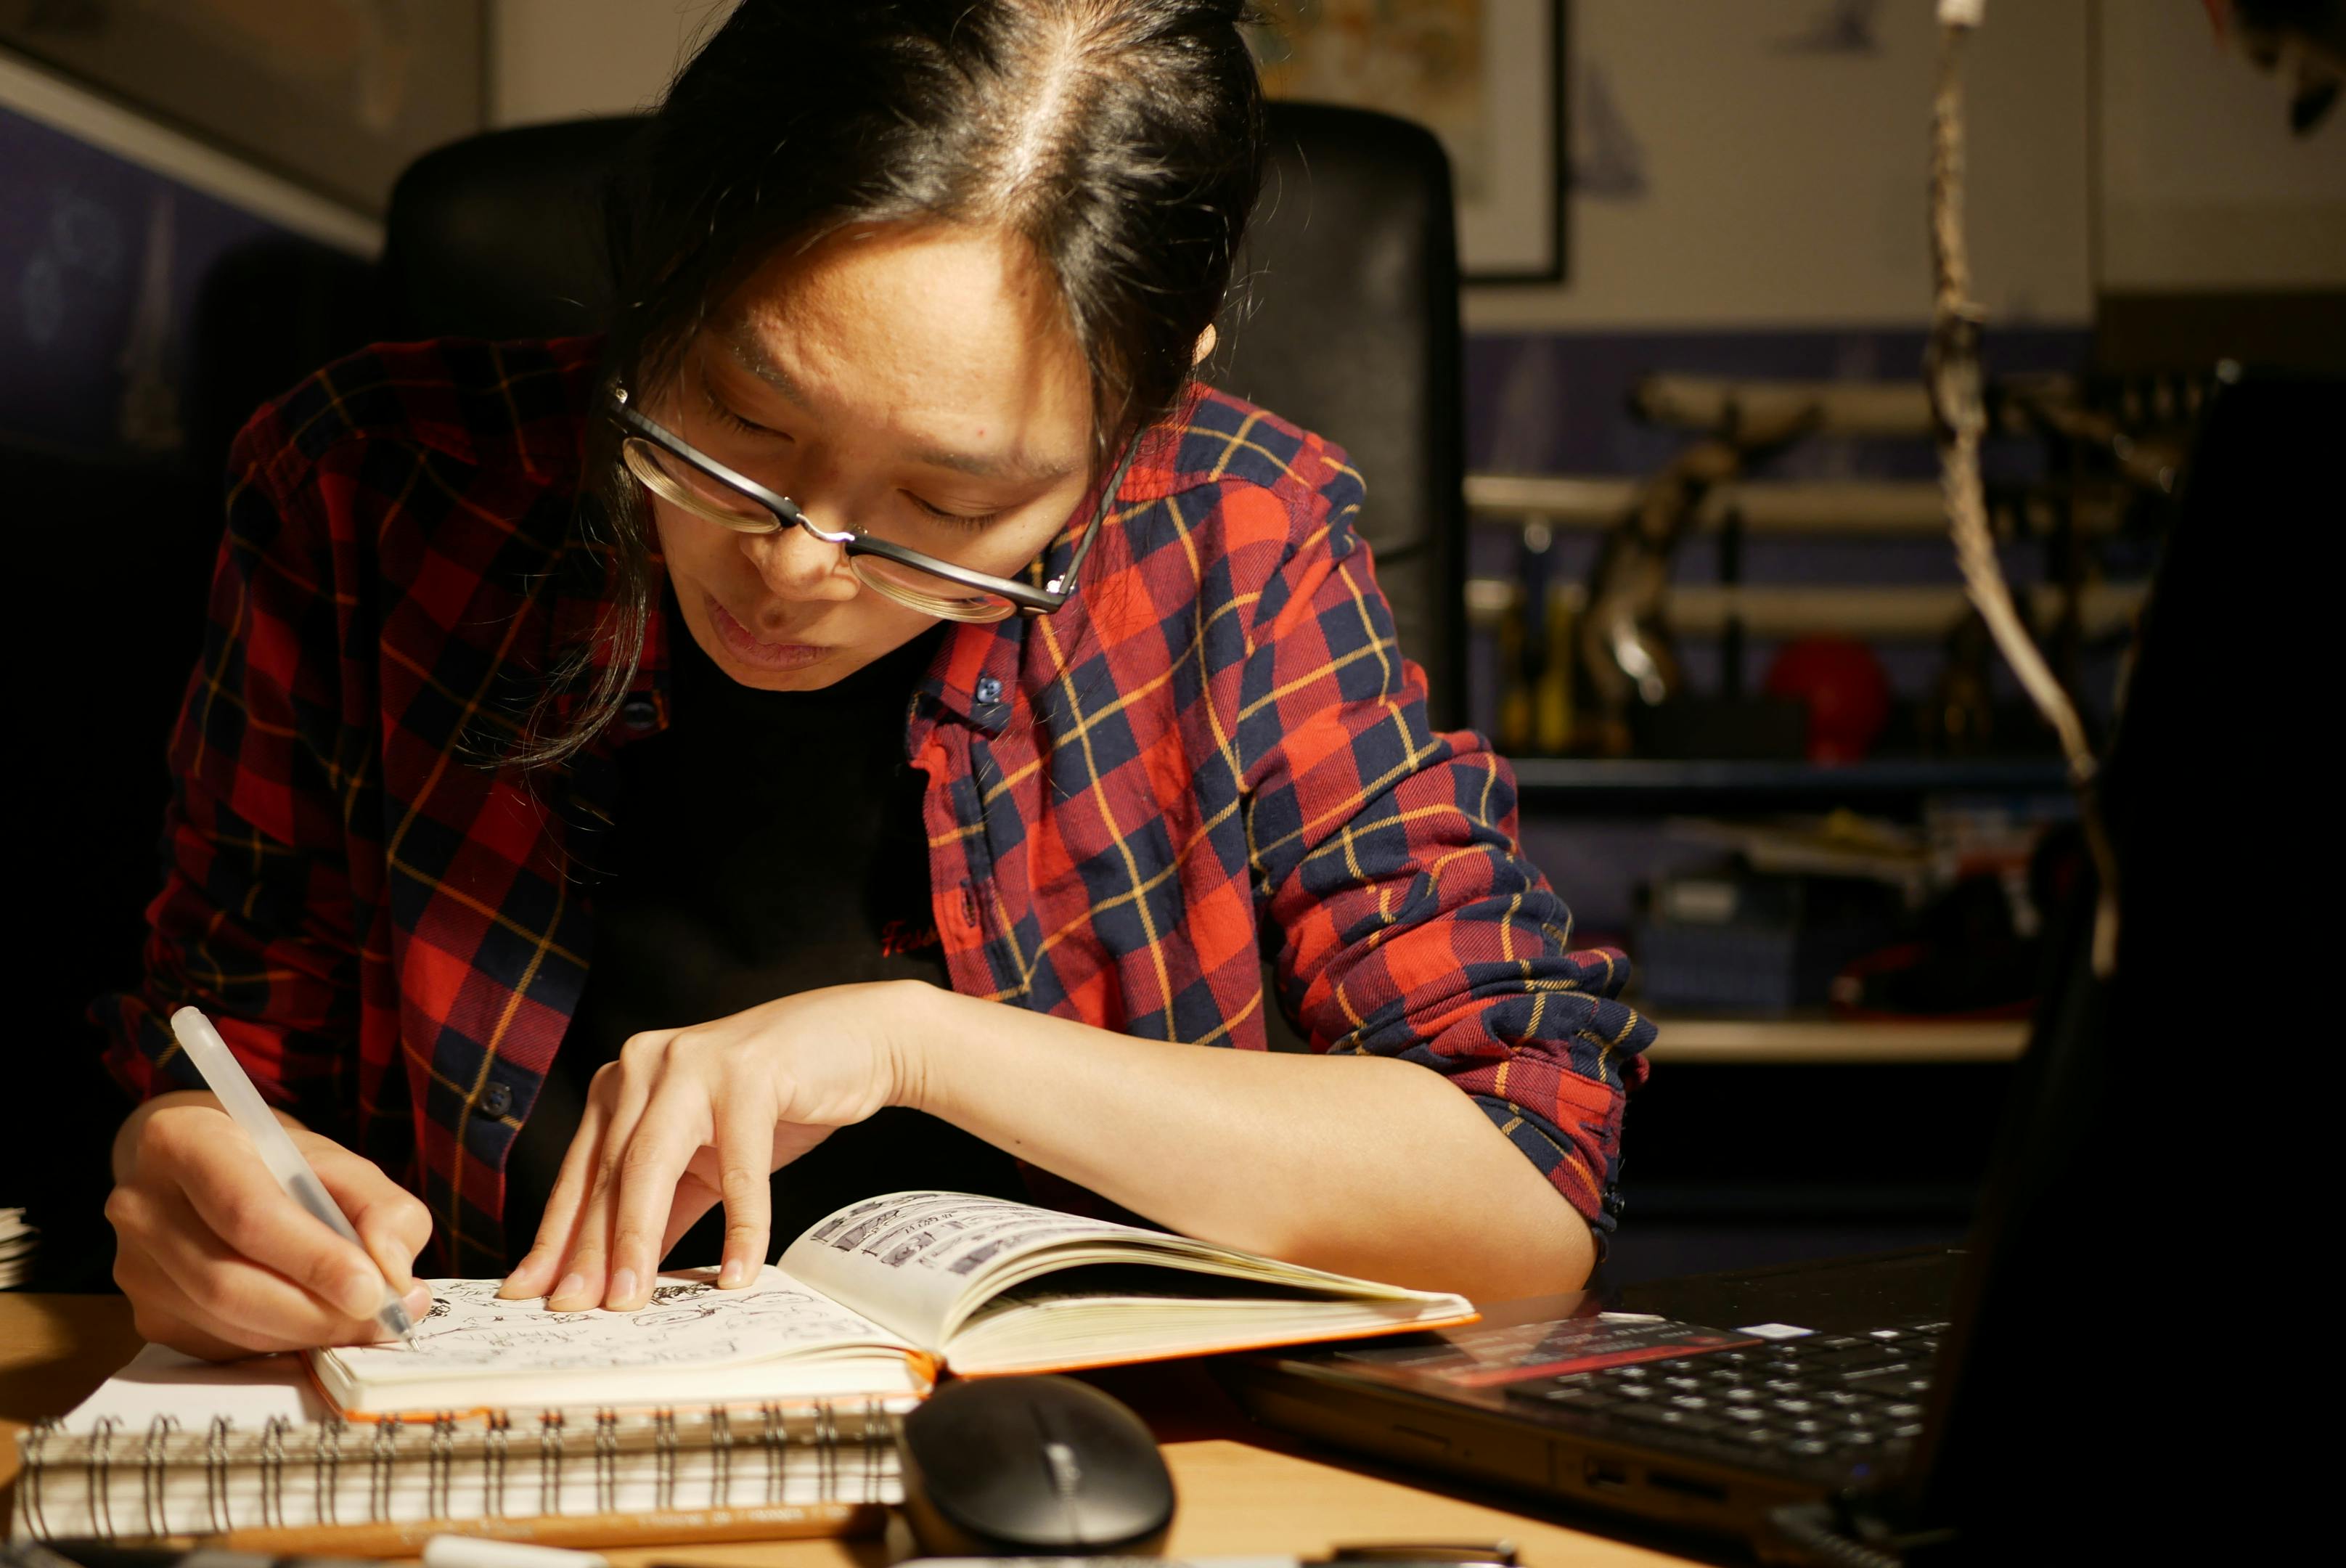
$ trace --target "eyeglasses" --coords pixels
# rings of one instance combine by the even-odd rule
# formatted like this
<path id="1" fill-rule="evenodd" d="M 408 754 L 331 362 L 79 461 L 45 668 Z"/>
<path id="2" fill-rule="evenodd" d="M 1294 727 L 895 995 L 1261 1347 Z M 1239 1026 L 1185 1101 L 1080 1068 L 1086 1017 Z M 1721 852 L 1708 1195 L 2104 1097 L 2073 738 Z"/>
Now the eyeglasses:
<path id="1" fill-rule="evenodd" d="M 1077 573 L 1101 527 L 1137 451 L 1137 439 L 1127 445 L 1065 569 L 1038 587 L 956 564 L 931 551 L 952 546 L 942 538 L 926 550 L 856 527 L 831 529 L 816 524 L 795 503 L 702 453 L 632 406 L 627 388 L 613 387 L 606 406 L 609 416 L 627 432 L 620 451 L 627 468 L 651 493 L 697 516 L 735 532 L 768 535 L 793 525 L 845 551 L 849 565 L 862 585 L 926 615 L 965 622 L 996 622 L 1015 613 L 1039 615 L 1056 611 L 1072 596 Z M 939 523 L 936 532 L 946 535 L 957 524 Z"/>

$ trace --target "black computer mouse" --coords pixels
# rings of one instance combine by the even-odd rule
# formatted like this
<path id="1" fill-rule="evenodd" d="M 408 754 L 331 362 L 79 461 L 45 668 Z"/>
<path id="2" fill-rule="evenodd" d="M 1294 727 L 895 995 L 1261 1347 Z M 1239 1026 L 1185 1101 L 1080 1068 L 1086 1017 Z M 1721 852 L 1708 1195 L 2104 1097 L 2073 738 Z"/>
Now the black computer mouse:
<path id="1" fill-rule="evenodd" d="M 1152 1552 L 1161 1544 L 1176 1507 L 1172 1481 L 1148 1429 L 1123 1404 L 1086 1384 L 1056 1376 L 1014 1376 L 950 1382 L 902 1421 L 902 1441 L 905 1513 L 923 1552 L 931 1556 L 1034 1555 Z"/>

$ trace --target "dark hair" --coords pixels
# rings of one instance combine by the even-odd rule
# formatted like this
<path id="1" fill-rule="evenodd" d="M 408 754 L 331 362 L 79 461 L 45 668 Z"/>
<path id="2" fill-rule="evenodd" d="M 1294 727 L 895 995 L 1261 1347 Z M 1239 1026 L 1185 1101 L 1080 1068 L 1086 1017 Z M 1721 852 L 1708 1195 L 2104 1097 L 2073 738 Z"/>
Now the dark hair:
<path id="1" fill-rule="evenodd" d="M 1219 310 L 1261 175 L 1262 114 L 1258 74 L 1241 35 L 1244 0 L 744 0 L 679 73 L 629 160 L 612 207 L 617 301 L 604 372 L 636 389 L 659 384 L 709 315 L 779 247 L 806 247 L 847 226 L 935 219 L 996 227 L 1024 239 L 1054 289 L 1091 374 L 1096 463 L 1177 405 L 1190 375 L 1194 344 Z M 613 648 L 565 734 L 529 733 L 507 759 L 530 766 L 566 759 L 607 724 L 637 670 L 649 606 L 648 518 L 607 421 L 589 434 L 587 514 L 598 514 L 620 611 L 600 635 Z M 581 648 L 555 684 L 584 682 L 590 662 Z"/>

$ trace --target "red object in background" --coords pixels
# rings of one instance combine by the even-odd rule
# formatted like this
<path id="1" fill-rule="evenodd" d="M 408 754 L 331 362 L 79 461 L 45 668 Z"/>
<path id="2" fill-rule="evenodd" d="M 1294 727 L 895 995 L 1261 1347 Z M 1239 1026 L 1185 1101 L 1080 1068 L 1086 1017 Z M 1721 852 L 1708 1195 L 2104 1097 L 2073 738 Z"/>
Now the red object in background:
<path id="1" fill-rule="evenodd" d="M 1886 671 L 1870 647 L 1854 639 L 1820 636 L 1793 641 L 1781 647 L 1770 666 L 1764 683 L 1768 695 L 1803 701 L 1808 707 L 1807 757 L 1811 762 L 1834 764 L 1862 759 L 1882 731 L 1890 713 L 1891 693 Z"/>

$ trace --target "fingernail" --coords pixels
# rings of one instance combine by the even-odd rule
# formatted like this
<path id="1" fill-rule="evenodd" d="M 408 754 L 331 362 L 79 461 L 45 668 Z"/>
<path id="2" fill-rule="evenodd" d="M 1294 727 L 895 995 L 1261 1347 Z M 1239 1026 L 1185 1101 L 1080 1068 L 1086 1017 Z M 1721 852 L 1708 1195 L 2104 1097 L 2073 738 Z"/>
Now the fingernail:
<path id="1" fill-rule="evenodd" d="M 586 1288 L 586 1280 L 581 1273 L 574 1271 L 566 1276 L 546 1298 L 550 1306 L 584 1294 Z"/>
<path id="2" fill-rule="evenodd" d="M 420 1318 L 430 1311 L 433 1305 L 433 1298 L 428 1288 L 419 1281 L 413 1284 L 403 1293 L 403 1303 L 412 1318 Z"/>
<path id="3" fill-rule="evenodd" d="M 622 1267 L 612 1275 L 607 1301 L 614 1306 L 632 1302 L 636 1295 L 637 1280 L 636 1273 L 631 1268 Z"/>
<path id="4" fill-rule="evenodd" d="M 720 1269 L 718 1283 L 720 1288 L 737 1288 L 742 1281 L 746 1273 L 746 1267 L 737 1257 L 725 1260 Z"/>

